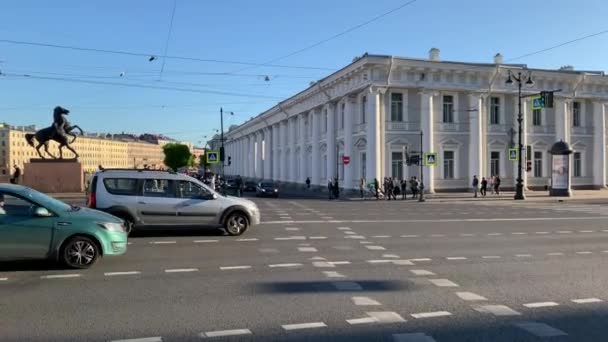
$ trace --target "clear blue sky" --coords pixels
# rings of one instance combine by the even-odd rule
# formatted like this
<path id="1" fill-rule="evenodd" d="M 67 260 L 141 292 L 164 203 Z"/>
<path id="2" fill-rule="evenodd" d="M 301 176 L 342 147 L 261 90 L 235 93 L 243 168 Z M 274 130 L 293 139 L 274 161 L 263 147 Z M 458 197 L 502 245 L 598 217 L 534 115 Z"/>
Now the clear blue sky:
<path id="1" fill-rule="evenodd" d="M 0 120 L 16 125 L 35 124 L 41 127 L 50 124 L 52 107 L 59 104 L 72 110 L 71 119 L 87 131 L 132 132 L 156 132 L 196 143 L 219 128 L 219 106 L 236 113 L 226 119 L 226 126 L 246 120 L 307 86 L 309 82 L 321 78 L 332 71 L 327 70 L 263 67 L 243 69 L 244 65 L 166 59 L 161 78 L 162 58 L 149 63 L 148 57 L 86 52 L 0 43 L 0 70 L 10 76 L 0 76 Z M 338 69 L 363 52 L 425 58 L 430 47 L 440 47 L 442 60 L 491 62 L 493 54 L 500 52 L 508 59 L 586 35 L 608 29 L 608 2 L 604 0 L 460 0 L 418 0 L 412 4 L 373 23 L 326 43 L 280 61 L 275 64 Z M 316 0 L 298 1 L 272 0 L 228 0 L 224 1 L 177 0 L 173 29 L 169 41 L 167 55 L 208 59 L 263 63 L 322 40 L 407 2 L 400 0 Z M 1 0 L 0 39 L 35 42 L 162 55 L 167 37 L 174 0 L 115 0 L 95 1 L 69 0 Z M 608 70 L 608 33 L 516 61 L 533 67 L 554 68 L 570 63 L 577 69 Z M 189 91 L 143 88 L 139 86 L 188 89 Z M 204 75 L 223 72 L 235 72 L 231 75 Z M 14 74 L 37 76 L 28 79 Z M 263 75 L 270 75 L 270 81 L 265 81 Z M 39 76 L 64 80 L 40 79 Z"/>

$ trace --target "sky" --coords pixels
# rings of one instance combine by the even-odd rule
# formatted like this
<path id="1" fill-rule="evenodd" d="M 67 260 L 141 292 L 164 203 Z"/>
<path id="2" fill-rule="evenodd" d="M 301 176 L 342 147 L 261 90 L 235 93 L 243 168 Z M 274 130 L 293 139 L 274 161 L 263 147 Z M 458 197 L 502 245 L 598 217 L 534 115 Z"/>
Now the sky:
<path id="1" fill-rule="evenodd" d="M 128 0 L 83 1 L 79 0 L 1 0 L 0 8 L 0 121 L 15 125 L 35 124 L 41 128 L 52 124 L 52 108 L 58 104 L 71 110 L 69 120 L 89 132 L 159 133 L 196 144 L 204 144 L 220 127 L 219 107 L 235 115 L 225 115 L 224 127 L 241 123 L 307 87 L 310 82 L 323 78 L 364 53 L 426 58 L 431 47 L 440 48 L 442 60 L 491 63 L 494 55 L 500 51 L 506 62 L 523 63 L 536 68 L 556 68 L 569 64 L 580 70 L 608 70 L 608 32 L 545 52 L 514 60 L 510 59 L 608 29 L 608 1 L 602 0 L 459 0 L 316 0 L 296 1 L 274 0 Z M 363 26 L 298 53 L 293 54 L 409 2 L 406 6 Z M 16 43 L 27 42 L 118 52 L 111 53 L 26 45 Z"/>

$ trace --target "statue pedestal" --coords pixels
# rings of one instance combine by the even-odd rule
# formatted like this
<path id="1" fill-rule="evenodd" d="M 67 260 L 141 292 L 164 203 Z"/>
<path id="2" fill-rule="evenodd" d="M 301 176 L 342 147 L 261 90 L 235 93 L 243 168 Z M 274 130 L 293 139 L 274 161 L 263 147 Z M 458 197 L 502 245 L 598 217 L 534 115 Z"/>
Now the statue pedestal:
<path id="1" fill-rule="evenodd" d="M 84 191 L 84 178 L 83 169 L 81 163 L 74 159 L 31 159 L 29 163 L 25 163 L 23 174 L 23 184 L 39 191 L 49 193 L 72 193 Z"/>

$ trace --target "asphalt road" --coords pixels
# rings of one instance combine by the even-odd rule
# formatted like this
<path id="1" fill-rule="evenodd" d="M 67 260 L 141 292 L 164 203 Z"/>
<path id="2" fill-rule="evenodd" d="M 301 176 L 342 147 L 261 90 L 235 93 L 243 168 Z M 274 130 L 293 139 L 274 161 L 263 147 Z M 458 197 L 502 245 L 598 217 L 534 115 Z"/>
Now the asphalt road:
<path id="1" fill-rule="evenodd" d="M 420 203 L 413 201 L 330 201 L 297 199 L 256 199 L 261 209 L 263 224 L 238 237 L 228 237 L 217 231 L 157 231 L 141 233 L 131 239 L 127 255 L 106 259 L 87 271 L 64 270 L 45 263 L 9 263 L 0 265 L 0 341 L 196 341 L 200 340 L 235 341 L 395 341 L 400 342 L 463 341 L 608 341 L 608 228 L 608 205 L 494 202 L 448 203 Z"/>

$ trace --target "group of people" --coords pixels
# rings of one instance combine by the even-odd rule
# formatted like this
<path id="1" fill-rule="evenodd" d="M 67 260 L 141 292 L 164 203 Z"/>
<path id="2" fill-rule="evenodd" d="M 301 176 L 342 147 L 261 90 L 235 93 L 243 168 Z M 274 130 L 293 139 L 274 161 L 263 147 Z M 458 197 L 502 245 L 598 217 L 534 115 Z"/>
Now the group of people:
<path id="1" fill-rule="evenodd" d="M 361 178 L 359 186 L 361 198 L 365 198 L 366 187 L 372 192 L 376 199 L 380 199 L 380 194 L 388 200 L 396 200 L 400 194 L 403 201 L 407 198 L 407 191 L 408 185 L 413 199 L 418 198 L 420 191 L 420 183 L 415 176 L 408 179 L 399 179 L 396 177 L 385 177 L 381 188 L 380 184 L 377 178 L 374 179 L 373 183 L 366 184 L 365 178 Z"/>
<path id="2" fill-rule="evenodd" d="M 339 185 L 338 178 L 330 178 L 329 177 L 327 186 L 329 195 L 329 200 L 335 199 L 339 199 Z M 310 179 L 309 181 L 308 177 L 306 182 L 308 187 L 310 188 Z"/>
<path id="3" fill-rule="evenodd" d="M 482 177 L 481 182 L 476 175 L 474 175 L 472 184 L 474 192 L 474 197 L 477 198 L 479 193 L 482 197 L 486 197 L 487 193 L 488 185 L 492 194 L 500 195 L 500 190 L 501 180 L 498 175 L 492 176 L 489 183 L 486 177 Z"/>

